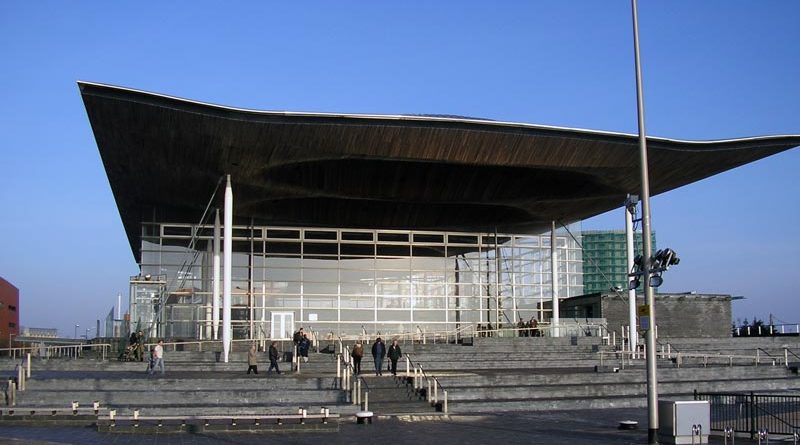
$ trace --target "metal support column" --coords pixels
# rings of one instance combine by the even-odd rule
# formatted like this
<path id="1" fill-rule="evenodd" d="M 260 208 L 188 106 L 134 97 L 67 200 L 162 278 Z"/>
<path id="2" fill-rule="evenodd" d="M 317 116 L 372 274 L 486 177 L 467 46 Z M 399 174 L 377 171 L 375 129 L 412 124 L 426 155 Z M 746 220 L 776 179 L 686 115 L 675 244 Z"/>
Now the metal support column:
<path id="1" fill-rule="evenodd" d="M 228 363 L 231 344 L 231 311 L 232 271 L 232 244 L 233 204 L 233 194 L 230 179 L 230 175 L 227 175 L 227 180 L 224 199 L 223 260 L 223 331 L 222 335 L 223 347 L 223 358 L 225 363 Z"/>
<path id="2" fill-rule="evenodd" d="M 213 339 L 218 340 L 219 325 L 220 293 L 220 228 L 221 230 L 220 222 L 219 209 L 216 209 L 214 228 L 213 247 L 213 277 L 212 290 L 212 323 Z"/>
<path id="3" fill-rule="evenodd" d="M 626 236 L 627 258 L 627 270 L 629 273 L 632 271 L 634 263 L 634 244 L 633 221 L 633 214 L 636 208 L 636 204 L 632 202 L 630 194 L 625 204 L 625 224 Z M 629 310 L 629 351 L 635 351 L 637 346 L 638 341 L 636 313 L 636 289 L 628 289 Z"/>
<path id="4" fill-rule="evenodd" d="M 552 291 L 552 302 L 551 335 L 554 337 L 559 337 L 560 335 L 559 325 L 560 321 L 558 291 L 558 277 L 557 254 L 556 226 L 554 221 L 552 221 L 551 228 L 551 269 Z"/>
<path id="5" fill-rule="evenodd" d="M 652 250 L 651 239 L 651 220 L 649 186 L 648 156 L 646 140 L 645 120 L 638 25 L 638 0 L 632 0 L 632 10 L 636 79 L 640 158 L 642 216 L 643 271 L 643 281 L 646 303 L 649 309 L 649 323 L 646 340 L 647 381 L 648 429 L 648 444 L 657 444 L 658 418 L 658 408 L 657 403 L 658 395 L 657 386 L 655 329 L 656 325 L 654 293 L 650 283 L 650 275 Z"/>

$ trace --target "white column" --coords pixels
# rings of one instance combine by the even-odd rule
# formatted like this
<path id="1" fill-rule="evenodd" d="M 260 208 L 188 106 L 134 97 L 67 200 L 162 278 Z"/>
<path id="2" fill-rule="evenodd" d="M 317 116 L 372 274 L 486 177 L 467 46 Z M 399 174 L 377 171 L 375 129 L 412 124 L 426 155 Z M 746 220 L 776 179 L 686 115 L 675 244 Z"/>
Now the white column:
<path id="1" fill-rule="evenodd" d="M 225 190 L 224 203 L 223 256 L 223 329 L 222 337 L 223 347 L 223 360 L 226 364 L 229 360 L 229 355 L 231 344 L 231 297 L 232 285 L 231 281 L 232 275 L 232 244 L 233 204 L 233 195 L 230 180 L 230 175 L 227 175 L 227 182 Z"/>
<path id="2" fill-rule="evenodd" d="M 633 216 L 632 212 L 635 211 L 635 204 L 631 204 L 630 201 L 626 201 L 625 209 L 625 224 L 626 236 L 627 258 L 627 270 L 629 274 L 632 271 L 634 263 L 634 244 L 633 221 Z M 629 311 L 629 346 L 631 351 L 635 351 L 637 346 L 638 338 L 636 326 L 636 289 L 628 289 Z M 631 277 L 629 277 L 626 283 L 629 283 Z"/>
<path id="3" fill-rule="evenodd" d="M 560 335 L 558 327 L 560 322 L 559 315 L 558 283 L 557 245 L 556 240 L 556 230 L 555 221 L 552 221 L 551 230 L 551 269 L 552 291 L 552 314 L 551 325 L 553 328 L 551 331 L 551 335 L 558 338 Z"/>
<path id="4" fill-rule="evenodd" d="M 214 228 L 213 251 L 213 259 L 212 266 L 213 270 L 212 297 L 212 321 L 213 339 L 218 340 L 219 323 L 220 295 L 220 228 L 219 208 L 216 212 Z"/>

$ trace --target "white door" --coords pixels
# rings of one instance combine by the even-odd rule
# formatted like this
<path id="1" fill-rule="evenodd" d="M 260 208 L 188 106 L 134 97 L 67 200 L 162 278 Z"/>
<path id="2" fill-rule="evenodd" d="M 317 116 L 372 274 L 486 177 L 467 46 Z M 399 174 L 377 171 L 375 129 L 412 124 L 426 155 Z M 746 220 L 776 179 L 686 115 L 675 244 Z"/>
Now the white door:
<path id="1" fill-rule="evenodd" d="M 294 332 L 294 312 L 271 312 L 271 334 L 270 336 L 272 340 L 287 339 L 291 339 Z"/>

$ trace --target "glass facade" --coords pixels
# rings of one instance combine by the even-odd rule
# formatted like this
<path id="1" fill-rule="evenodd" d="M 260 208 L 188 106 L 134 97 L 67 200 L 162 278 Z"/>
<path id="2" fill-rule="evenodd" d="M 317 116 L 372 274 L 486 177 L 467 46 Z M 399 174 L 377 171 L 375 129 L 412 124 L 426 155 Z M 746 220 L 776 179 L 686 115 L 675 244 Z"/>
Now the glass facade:
<path id="1" fill-rule="evenodd" d="M 284 338 L 291 328 L 274 329 L 273 322 L 289 312 L 293 324 L 337 335 L 363 332 L 398 333 L 457 329 L 465 324 L 509 324 L 521 318 L 549 318 L 550 314 L 539 302 L 551 299 L 550 234 L 526 235 L 387 230 L 361 230 L 252 226 L 233 227 L 232 283 L 232 338 Z M 147 223 L 142 225 L 141 274 L 131 288 L 131 322 L 145 327 L 154 335 L 176 338 L 211 338 L 213 227 L 187 224 Z M 582 253 L 578 243 L 565 231 L 557 232 L 558 290 L 560 299 L 583 294 Z M 152 289 L 158 285 L 141 279 L 147 275 L 164 283 L 160 291 Z M 578 224 L 569 231 L 580 234 Z"/>

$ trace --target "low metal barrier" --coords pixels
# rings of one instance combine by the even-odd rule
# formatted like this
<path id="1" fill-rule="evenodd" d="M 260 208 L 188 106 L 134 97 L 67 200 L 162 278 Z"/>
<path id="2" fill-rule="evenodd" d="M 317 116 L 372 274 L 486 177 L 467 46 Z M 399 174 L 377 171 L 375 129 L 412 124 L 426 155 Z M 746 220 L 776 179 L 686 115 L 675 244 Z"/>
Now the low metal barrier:
<path id="1" fill-rule="evenodd" d="M 719 431 L 728 435 L 732 432 L 749 434 L 751 439 L 762 438 L 765 434 L 795 437 L 800 430 L 800 395 L 777 395 L 749 393 L 734 393 L 722 392 L 702 393 L 694 391 L 694 400 L 706 400 L 710 402 L 711 416 L 711 431 Z"/>

